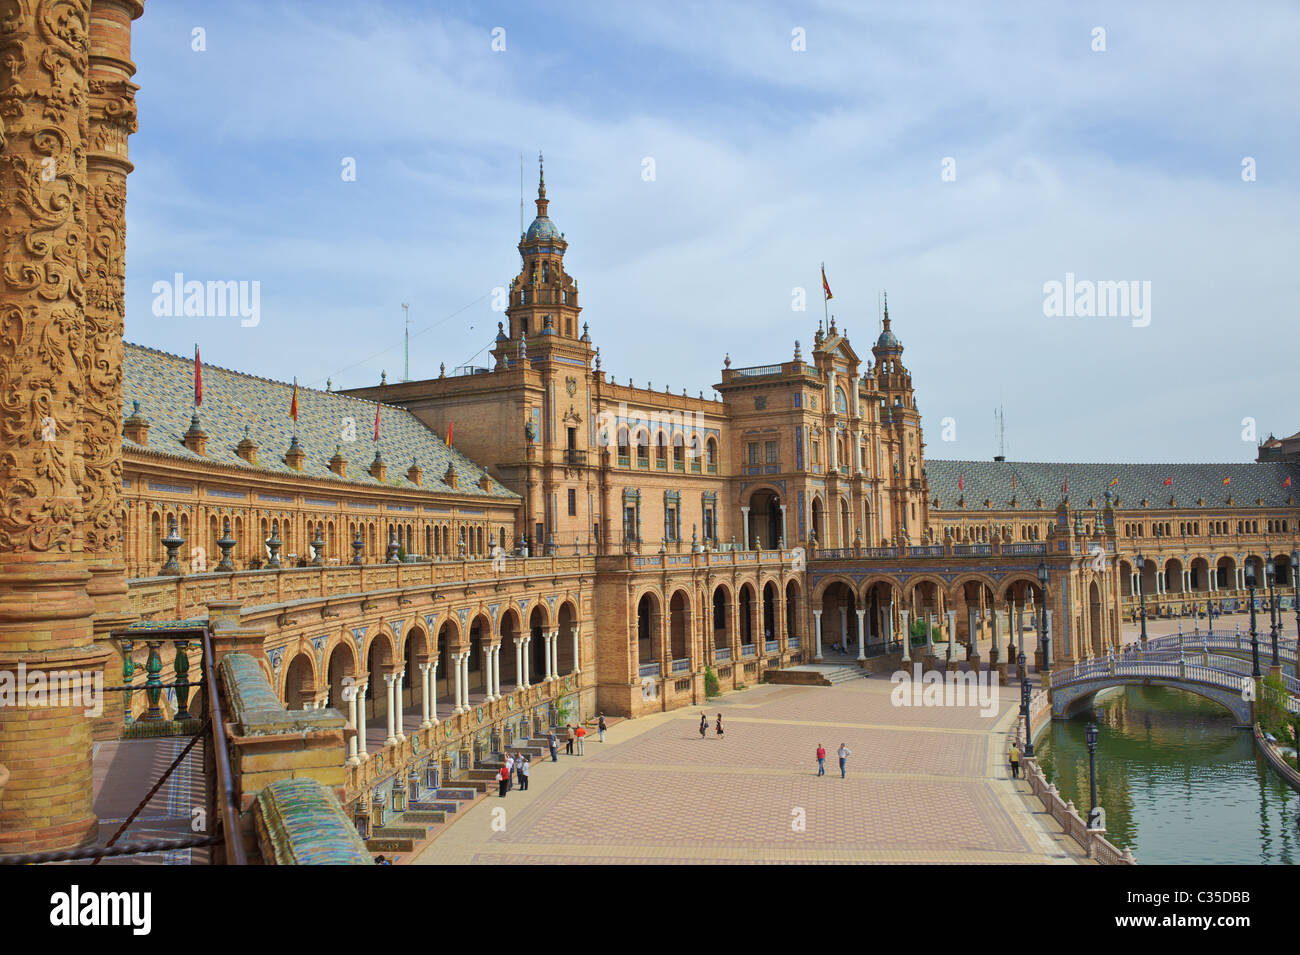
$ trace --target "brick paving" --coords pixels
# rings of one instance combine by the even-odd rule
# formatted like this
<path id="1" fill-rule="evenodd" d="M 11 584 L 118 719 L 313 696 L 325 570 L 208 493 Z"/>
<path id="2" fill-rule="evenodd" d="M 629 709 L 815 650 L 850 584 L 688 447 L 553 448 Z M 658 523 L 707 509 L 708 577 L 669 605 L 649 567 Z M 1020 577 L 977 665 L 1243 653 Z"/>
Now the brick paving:
<path id="1" fill-rule="evenodd" d="M 1004 687 L 994 715 L 985 717 L 975 708 L 894 707 L 888 677 L 880 676 L 829 687 L 760 686 L 729 694 L 703 707 L 660 714 L 612 726 L 605 746 L 590 738 L 584 755 L 536 764 L 529 791 L 483 801 L 418 855 L 416 864 L 472 863 L 476 864 L 1063 863 L 1086 861 L 1021 784 L 1011 782 L 1003 760 L 1006 735 L 1013 727 L 1018 694 Z M 842 740 L 852 749 L 848 779 L 840 779 L 834 752 Z M 827 776 L 817 777 L 813 750 L 820 741 L 828 751 Z M 697 732 L 700 708 L 709 713 L 710 733 L 703 741 Z M 716 713 L 722 712 L 727 735 L 719 741 L 711 729 Z"/>

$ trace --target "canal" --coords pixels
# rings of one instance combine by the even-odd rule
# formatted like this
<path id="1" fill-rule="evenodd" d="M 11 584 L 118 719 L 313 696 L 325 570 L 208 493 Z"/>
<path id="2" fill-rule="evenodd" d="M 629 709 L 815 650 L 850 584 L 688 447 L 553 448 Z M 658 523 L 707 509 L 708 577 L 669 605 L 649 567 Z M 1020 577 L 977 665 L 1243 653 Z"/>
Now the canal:
<path id="1" fill-rule="evenodd" d="M 1141 864 L 1293 864 L 1300 860 L 1300 800 L 1257 753 L 1250 732 L 1235 728 L 1233 718 L 1221 707 L 1192 693 L 1161 687 L 1128 687 L 1099 696 L 1092 711 L 1066 721 L 1052 721 L 1035 744 L 1044 773 L 1087 819 L 1089 804 L 1089 762 L 1084 730 L 1090 718 L 1098 722 L 1098 800 L 1104 809 L 1108 840 L 1119 847 L 1130 846 Z"/>

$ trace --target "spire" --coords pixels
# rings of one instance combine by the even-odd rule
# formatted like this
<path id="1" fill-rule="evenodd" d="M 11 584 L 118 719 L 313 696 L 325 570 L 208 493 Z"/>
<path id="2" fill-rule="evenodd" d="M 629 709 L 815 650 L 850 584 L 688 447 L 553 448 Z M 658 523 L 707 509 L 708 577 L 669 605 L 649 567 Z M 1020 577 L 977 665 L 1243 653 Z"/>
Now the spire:
<path id="1" fill-rule="evenodd" d="M 539 178 L 538 197 L 536 201 L 538 216 L 547 216 L 548 201 L 546 197 L 546 192 L 544 178 L 544 167 L 542 154 L 539 150 Z"/>
<path id="2" fill-rule="evenodd" d="M 883 294 L 883 299 L 884 303 L 883 308 L 883 329 L 888 330 L 890 326 L 889 319 L 887 296 L 887 290 Z"/>

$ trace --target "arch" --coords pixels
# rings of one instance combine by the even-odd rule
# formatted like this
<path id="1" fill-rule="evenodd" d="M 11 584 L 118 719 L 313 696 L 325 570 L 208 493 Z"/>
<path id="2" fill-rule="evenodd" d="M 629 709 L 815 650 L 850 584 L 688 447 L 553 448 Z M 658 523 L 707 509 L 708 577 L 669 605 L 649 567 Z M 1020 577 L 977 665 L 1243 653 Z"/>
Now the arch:
<path id="1" fill-rule="evenodd" d="M 485 611 L 477 611 L 470 621 L 468 635 L 468 693 L 478 689 L 486 694 L 487 684 L 488 647 L 493 645 L 495 635 L 492 630 L 490 618 Z"/>
<path id="2" fill-rule="evenodd" d="M 668 641 L 671 661 L 689 660 L 691 653 L 690 643 L 691 623 L 691 602 L 686 590 L 677 589 L 672 595 L 669 602 Z"/>
<path id="3" fill-rule="evenodd" d="M 813 605 L 821 610 L 823 654 L 829 649 L 834 649 L 841 653 L 847 653 L 847 648 L 855 644 L 857 636 L 857 616 L 858 598 L 854 587 L 851 583 L 841 579 L 829 581 L 829 585 L 820 589 L 820 600 Z"/>
<path id="4" fill-rule="evenodd" d="M 636 603 L 636 625 L 637 657 L 639 664 L 648 664 L 657 661 L 660 657 L 661 604 L 657 592 L 650 590 L 641 594 Z"/>
<path id="5" fill-rule="evenodd" d="M 1235 559 L 1227 554 L 1218 558 L 1215 564 L 1216 584 L 1216 589 L 1223 589 L 1236 590 L 1236 575 L 1237 567 Z"/>
<path id="6" fill-rule="evenodd" d="M 749 508 L 749 532 L 750 540 L 745 542 L 746 548 L 757 538 L 762 549 L 775 549 L 779 541 L 784 539 L 784 531 L 780 496 L 776 489 L 768 485 L 759 485 L 749 491 L 746 504 Z"/>
<path id="7" fill-rule="evenodd" d="M 1132 565 L 1129 560 L 1121 558 L 1118 562 L 1118 566 L 1120 581 L 1120 597 L 1126 597 L 1133 596 L 1134 592 L 1133 576 L 1135 572 Z"/>
<path id="8" fill-rule="evenodd" d="M 730 647 L 732 642 L 733 621 L 731 619 L 731 590 L 725 583 L 720 583 L 714 589 L 710 598 L 712 611 L 709 629 L 713 648 Z"/>
<path id="9" fill-rule="evenodd" d="M 1184 593 L 1184 588 L 1183 572 L 1184 566 L 1181 560 L 1175 557 L 1169 557 L 1165 562 L 1163 567 L 1164 577 L 1164 589 L 1166 593 Z"/>
<path id="10" fill-rule="evenodd" d="M 574 657 L 573 640 L 574 631 L 578 626 L 578 614 L 573 601 L 567 599 L 561 603 L 556 615 L 557 644 L 555 650 L 556 672 L 562 675 L 576 672 L 579 667 L 579 661 Z"/>
<path id="11" fill-rule="evenodd" d="M 549 628 L 549 617 L 546 605 L 539 601 L 532 606 L 529 612 L 529 658 L 527 662 L 530 683 L 540 682 L 547 676 L 547 658 L 545 633 Z"/>
<path id="12" fill-rule="evenodd" d="M 286 709 L 293 710 L 307 709 L 315 702 L 315 688 L 317 683 L 314 660 L 311 654 L 300 651 L 294 655 L 285 669 L 285 673 L 281 696 Z"/>
<path id="13" fill-rule="evenodd" d="M 802 628 L 799 623 L 803 618 L 801 603 L 802 594 L 799 584 L 796 580 L 792 579 L 785 583 L 785 611 L 786 617 L 785 624 L 787 645 L 794 645 L 795 641 L 802 642 Z"/>
<path id="14" fill-rule="evenodd" d="M 761 594 L 761 612 L 759 616 L 759 630 L 761 639 L 765 643 L 776 640 L 776 636 L 778 628 L 777 615 L 777 610 L 779 602 L 779 587 L 774 581 L 768 580 L 762 585 Z"/>
<path id="15" fill-rule="evenodd" d="M 355 645 L 347 639 L 339 639 L 328 652 L 326 668 L 326 675 L 328 683 L 328 694 L 327 705 L 339 711 L 350 719 L 349 706 L 344 694 L 344 689 L 353 685 L 357 678 L 357 658 Z"/>
<path id="16" fill-rule="evenodd" d="M 811 532 L 816 541 L 824 544 L 825 540 L 824 519 L 824 507 L 820 495 L 814 495 L 811 505 Z"/>
<path id="17" fill-rule="evenodd" d="M 502 687 L 509 685 L 515 687 L 522 686 L 521 674 L 516 666 L 516 639 L 522 640 L 522 632 L 519 613 L 512 607 L 506 609 L 499 618 L 500 642 L 502 646 L 500 653 L 500 670 Z"/>

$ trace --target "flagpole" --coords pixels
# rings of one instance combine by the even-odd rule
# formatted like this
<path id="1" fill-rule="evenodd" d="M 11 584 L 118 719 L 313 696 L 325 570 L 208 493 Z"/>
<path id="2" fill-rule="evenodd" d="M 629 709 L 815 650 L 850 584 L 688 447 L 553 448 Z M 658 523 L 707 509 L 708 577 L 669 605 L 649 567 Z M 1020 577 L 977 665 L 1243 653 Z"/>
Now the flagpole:
<path id="1" fill-rule="evenodd" d="M 823 261 L 821 264 L 821 273 L 823 288 L 824 321 L 827 326 L 829 326 L 828 310 L 828 299 L 826 293 L 827 286 Z"/>

